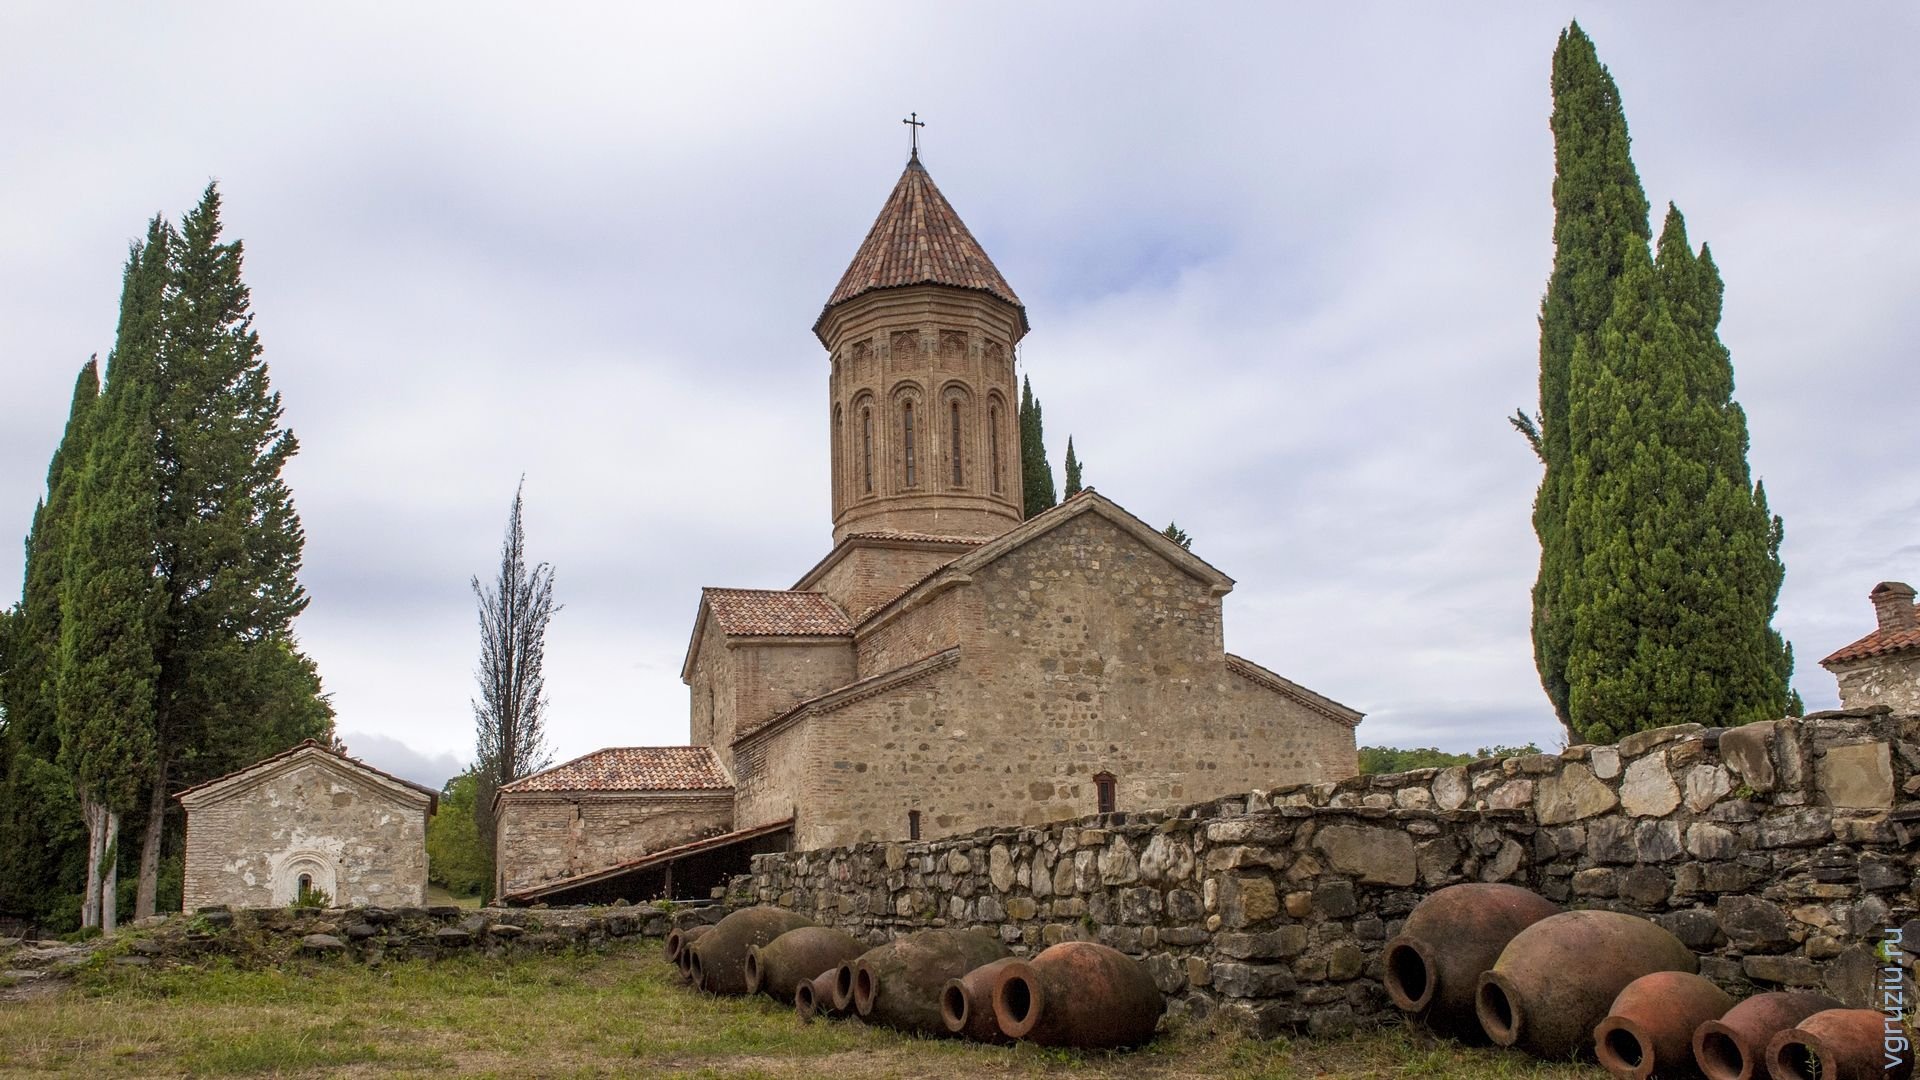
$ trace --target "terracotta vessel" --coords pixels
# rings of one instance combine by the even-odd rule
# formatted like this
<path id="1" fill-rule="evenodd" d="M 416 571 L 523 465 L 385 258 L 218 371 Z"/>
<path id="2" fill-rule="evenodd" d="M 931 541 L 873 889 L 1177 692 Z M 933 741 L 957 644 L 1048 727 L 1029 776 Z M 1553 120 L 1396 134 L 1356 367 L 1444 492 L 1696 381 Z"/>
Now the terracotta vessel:
<path id="1" fill-rule="evenodd" d="M 1767 1047 L 1774 1036 L 1818 1012 L 1842 1007 L 1841 1003 L 1825 995 L 1808 992 L 1773 992 L 1756 995 L 1739 1003 L 1718 1019 L 1706 1021 L 1696 1028 L 1691 1045 L 1696 1065 L 1709 1080 L 1769 1080 L 1771 1075 L 1766 1058 Z"/>
<path id="2" fill-rule="evenodd" d="M 1551 916 L 1527 927 L 1512 939 L 1492 969 L 1481 976 L 1475 1007 L 1486 1035 L 1500 1046 L 1517 1047 L 1544 1059 L 1561 1059 L 1592 1052 L 1594 1027 L 1606 1016 L 1614 999 L 1634 980 L 1657 971 L 1697 972 L 1698 958 L 1672 934 L 1648 919 L 1604 910 L 1580 910 Z"/>
<path id="3" fill-rule="evenodd" d="M 1877 1010 L 1836 1008 L 1815 1013 L 1795 1027 L 1776 1034 L 1768 1045 L 1766 1057 L 1773 1080 L 1909 1080 L 1913 1073 L 1912 1050 L 1900 1025 Z M 1897 1052 L 1887 1046 L 1890 1037 L 1901 1040 Z"/>
<path id="4" fill-rule="evenodd" d="M 1593 1032 L 1598 1062 L 1614 1076 L 1631 1080 L 1649 1080 L 1651 1076 L 1674 1077 L 1694 1075 L 1693 1034 L 1702 1023 L 1719 1018 L 1734 1006 L 1734 999 L 1709 980 L 1688 972 L 1662 971 L 1643 976 L 1627 986 L 1614 1001 L 1609 1012 Z"/>
<path id="5" fill-rule="evenodd" d="M 1002 969 L 992 992 L 993 1009 L 1000 1031 L 1009 1038 L 1026 1039 L 1042 1045 L 1100 1049 L 1139 1045 L 1152 1039 L 1165 999 L 1144 965 L 1107 946 L 1086 942 L 1063 942 L 1045 950 L 1029 961 L 1018 961 Z"/>
<path id="6" fill-rule="evenodd" d="M 1383 982 L 1393 1004 L 1436 1031 L 1481 1042 L 1485 1037 L 1474 1006 L 1479 976 L 1491 969 L 1508 943 L 1523 929 L 1563 909 L 1528 889 L 1506 884 L 1473 883 L 1450 886 L 1434 892 L 1411 911 L 1400 934 L 1386 946 Z"/>
<path id="7" fill-rule="evenodd" d="M 1003 1043 L 1011 1040 L 1000 1031 L 992 1006 L 992 993 L 1001 973 L 1009 965 L 1020 962 L 1012 958 L 1003 958 L 973 969 L 961 977 L 948 981 L 943 990 L 941 1000 L 942 1017 L 948 1031 L 974 1041 Z"/>
<path id="8" fill-rule="evenodd" d="M 854 1002 L 859 1015 L 869 1022 L 911 1032 L 944 1036 L 949 1034 L 941 1013 L 941 994 L 947 982 L 1008 953 L 996 934 L 981 930 L 936 929 L 914 933 L 861 955 L 854 964 Z"/>
<path id="9" fill-rule="evenodd" d="M 711 929 L 710 925 L 698 925 L 689 927 L 676 928 L 668 934 L 665 943 L 665 956 L 668 962 L 680 967 L 682 955 L 687 946 Z"/>
<path id="10" fill-rule="evenodd" d="M 818 926 L 808 926 L 789 931 L 763 946 L 751 946 L 744 961 L 748 994 L 763 993 L 785 1003 L 791 1003 L 795 986 L 862 954 L 867 947 L 842 930 Z"/>
<path id="11" fill-rule="evenodd" d="M 748 948 L 764 944 L 791 930 L 814 925 L 812 921 L 794 912 L 772 906 L 755 906 L 730 913 L 689 947 L 692 982 L 699 989 L 715 994 L 740 995 L 747 993 L 745 962 Z"/>
<path id="12" fill-rule="evenodd" d="M 809 1021 L 817 1017 L 832 1017 L 844 1015 L 844 1011 L 833 1006 L 833 986 L 838 972 L 838 968 L 825 971 L 811 981 L 803 981 L 796 984 L 793 994 L 796 1016 L 802 1021 Z"/>
<path id="13" fill-rule="evenodd" d="M 855 1011 L 855 973 L 853 961 L 847 961 L 839 965 L 834 972 L 834 978 L 831 984 L 831 1001 L 834 1012 L 839 1015 L 853 1015 Z"/>

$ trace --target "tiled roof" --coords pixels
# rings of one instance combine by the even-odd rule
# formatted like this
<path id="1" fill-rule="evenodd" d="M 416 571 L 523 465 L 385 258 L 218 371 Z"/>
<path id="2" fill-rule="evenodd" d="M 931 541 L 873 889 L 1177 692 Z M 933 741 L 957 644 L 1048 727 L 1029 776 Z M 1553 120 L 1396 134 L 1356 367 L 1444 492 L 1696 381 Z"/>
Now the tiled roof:
<path id="1" fill-rule="evenodd" d="M 923 284 L 934 284 L 981 290 L 1023 309 L 1022 303 L 915 157 L 908 165 L 827 304 L 828 308 L 872 290 Z"/>
<path id="2" fill-rule="evenodd" d="M 1875 657 L 1912 649 L 1920 649 L 1920 626 L 1894 629 L 1879 629 L 1836 651 L 1821 661 L 1822 665 Z M 1920 605 L 1915 606 L 1916 619 L 1920 619 Z"/>
<path id="3" fill-rule="evenodd" d="M 852 634 L 852 625 L 845 612 L 823 593 L 810 591 L 760 590 L 703 588 L 703 597 L 723 633 L 733 636 L 843 636 Z"/>
<path id="4" fill-rule="evenodd" d="M 674 746 L 670 747 L 614 747 L 597 751 L 502 786 L 501 793 L 524 792 L 665 790 L 730 790 L 733 786 L 713 750 L 706 746 Z"/>

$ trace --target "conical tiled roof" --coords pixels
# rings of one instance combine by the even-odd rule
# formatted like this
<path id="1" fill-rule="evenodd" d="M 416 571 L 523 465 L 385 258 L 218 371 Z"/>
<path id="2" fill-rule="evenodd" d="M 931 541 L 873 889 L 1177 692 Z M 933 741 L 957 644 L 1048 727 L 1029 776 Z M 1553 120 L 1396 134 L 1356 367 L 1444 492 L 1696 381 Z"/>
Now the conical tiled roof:
<path id="1" fill-rule="evenodd" d="M 1020 308 L 1024 325 L 1025 307 L 933 182 L 916 155 L 911 160 L 827 304 L 827 309 L 872 290 L 927 284 L 982 290 Z"/>

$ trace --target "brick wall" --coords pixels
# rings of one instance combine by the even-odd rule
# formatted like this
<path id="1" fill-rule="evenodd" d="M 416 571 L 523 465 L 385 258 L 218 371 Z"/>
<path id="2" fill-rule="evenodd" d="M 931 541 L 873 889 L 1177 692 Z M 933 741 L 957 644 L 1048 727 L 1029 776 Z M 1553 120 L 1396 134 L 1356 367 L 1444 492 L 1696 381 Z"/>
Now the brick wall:
<path id="1" fill-rule="evenodd" d="M 1915 871 L 1920 868 L 1920 719 L 1871 710 L 1721 730 L 1686 727 L 1643 733 L 1611 746 L 1264 791 L 1176 808 L 1022 827 L 1009 825 L 918 843 L 880 842 L 755 857 L 753 873 L 733 880 L 731 900 L 788 906 L 875 940 L 926 926 L 990 925 L 1023 953 L 1068 938 L 1096 938 L 1144 960 L 1180 1016 L 1217 1016 L 1264 1035 L 1295 1028 L 1324 1033 L 1391 1012 L 1379 982 L 1381 952 L 1416 902 L 1436 888 L 1463 881 L 1508 881 L 1535 889 L 1564 905 L 1628 911 L 1658 920 L 1702 956 L 1701 972 L 1735 992 L 1811 986 L 1868 1007 L 1884 968 L 1873 949 L 1891 931 L 1908 942 L 1902 977 L 1912 995 L 1912 943 L 1920 940 Z"/>

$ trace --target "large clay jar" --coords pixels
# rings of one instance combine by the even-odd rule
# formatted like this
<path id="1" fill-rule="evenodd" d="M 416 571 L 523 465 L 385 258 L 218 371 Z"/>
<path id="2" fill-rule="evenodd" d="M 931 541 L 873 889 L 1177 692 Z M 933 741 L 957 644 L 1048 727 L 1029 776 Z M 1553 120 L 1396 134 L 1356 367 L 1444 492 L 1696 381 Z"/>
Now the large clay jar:
<path id="1" fill-rule="evenodd" d="M 864 1020 L 904 1031 L 945 1036 L 948 1032 L 941 1013 L 942 992 L 947 982 L 1008 953 L 998 936 L 983 930 L 937 929 L 915 933 L 862 954 L 854 964 L 854 1006 Z"/>
<path id="2" fill-rule="evenodd" d="M 838 972 L 836 968 L 823 972 L 813 980 L 799 982 L 794 989 L 793 998 L 797 1018 L 802 1021 L 810 1021 L 817 1016 L 826 1017 L 844 1015 L 844 1010 L 834 1007 L 834 985 Z"/>
<path id="3" fill-rule="evenodd" d="M 1700 975 L 1677 971 L 1660 971 L 1640 977 L 1620 992 L 1607 1015 L 1594 1030 L 1596 1055 L 1600 1064 L 1614 1076 L 1631 1080 L 1646 1080 L 1656 1074 L 1668 1078 L 1693 1074 L 1692 1036 L 1700 1024 L 1719 1018 L 1734 1006 L 1734 998 Z"/>
<path id="4" fill-rule="evenodd" d="M 747 993 L 745 966 L 747 951 L 750 947 L 767 944 L 788 931 L 813 924 L 812 920 L 788 910 L 770 906 L 755 906 L 733 912 L 714 925 L 712 930 L 689 947 L 692 982 L 699 989 L 715 994 L 740 995 Z"/>
<path id="5" fill-rule="evenodd" d="M 1483 1041 L 1484 1035 L 1474 1006 L 1479 977 L 1492 968 L 1507 944 L 1523 929 L 1563 909 L 1530 890 L 1507 884 L 1474 883 L 1450 886 L 1434 892 L 1411 911 L 1400 934 L 1385 949 L 1384 986 L 1394 1005 L 1435 1030 L 1457 1037 Z"/>
<path id="6" fill-rule="evenodd" d="M 1904 1030 L 1879 1010 L 1838 1008 L 1815 1013 L 1791 1029 L 1776 1034 L 1767 1047 L 1767 1061 L 1773 1080 L 1908 1080 L 1913 1073 L 1912 1049 L 1903 1045 L 1897 1054 L 1888 1052 L 1888 1024 L 1904 1043 Z"/>
<path id="7" fill-rule="evenodd" d="M 676 928 L 669 933 L 665 941 L 665 957 L 669 963 L 681 966 L 681 958 L 686 948 L 712 928 L 709 924 L 680 928 Z"/>
<path id="8" fill-rule="evenodd" d="M 1004 1042 L 1011 1041 L 1000 1031 L 992 1006 L 992 992 L 1002 972 L 1009 965 L 1022 962 L 1012 958 L 1003 958 L 974 969 L 963 976 L 949 981 L 943 991 L 941 1001 L 942 1017 L 948 1031 L 971 1040 L 986 1042 Z"/>
<path id="9" fill-rule="evenodd" d="M 834 978 L 831 983 L 831 1004 L 835 1013 L 841 1015 L 855 1015 L 855 961 L 848 961 L 839 965 L 834 973 Z"/>
<path id="10" fill-rule="evenodd" d="M 1002 1033 L 1012 1039 L 1026 1039 L 1042 1045 L 1100 1049 L 1139 1045 L 1151 1039 L 1164 1006 L 1163 995 L 1143 965 L 1108 946 L 1087 942 L 1066 942 L 1049 947 L 1031 960 L 1013 963 L 1001 970 L 992 995 L 994 1015 Z"/>
<path id="11" fill-rule="evenodd" d="M 1812 992 L 1771 992 L 1753 996 L 1737 1004 L 1720 1018 L 1704 1022 L 1695 1029 L 1692 1046 L 1696 1065 L 1709 1080 L 1768 1080 L 1771 1075 L 1766 1058 L 1767 1048 L 1774 1036 L 1795 1026 L 1815 1013 L 1842 1007 L 1840 1001 Z"/>
<path id="12" fill-rule="evenodd" d="M 745 964 L 747 994 L 764 993 L 786 1003 L 792 1003 L 795 986 L 860 955 L 867 949 L 849 934 L 829 927 L 809 926 L 788 931 L 764 946 L 753 946 L 748 949 Z"/>
<path id="13" fill-rule="evenodd" d="M 1542 1059 L 1561 1059 L 1592 1051 L 1592 1032 L 1622 990 L 1636 979 L 1656 971 L 1697 972 L 1698 958 L 1669 931 L 1644 918 L 1603 910 L 1565 912 L 1536 922 L 1514 937 L 1491 970 L 1481 976 L 1475 1006 L 1484 1031 L 1497 1045 L 1520 1048 Z"/>

